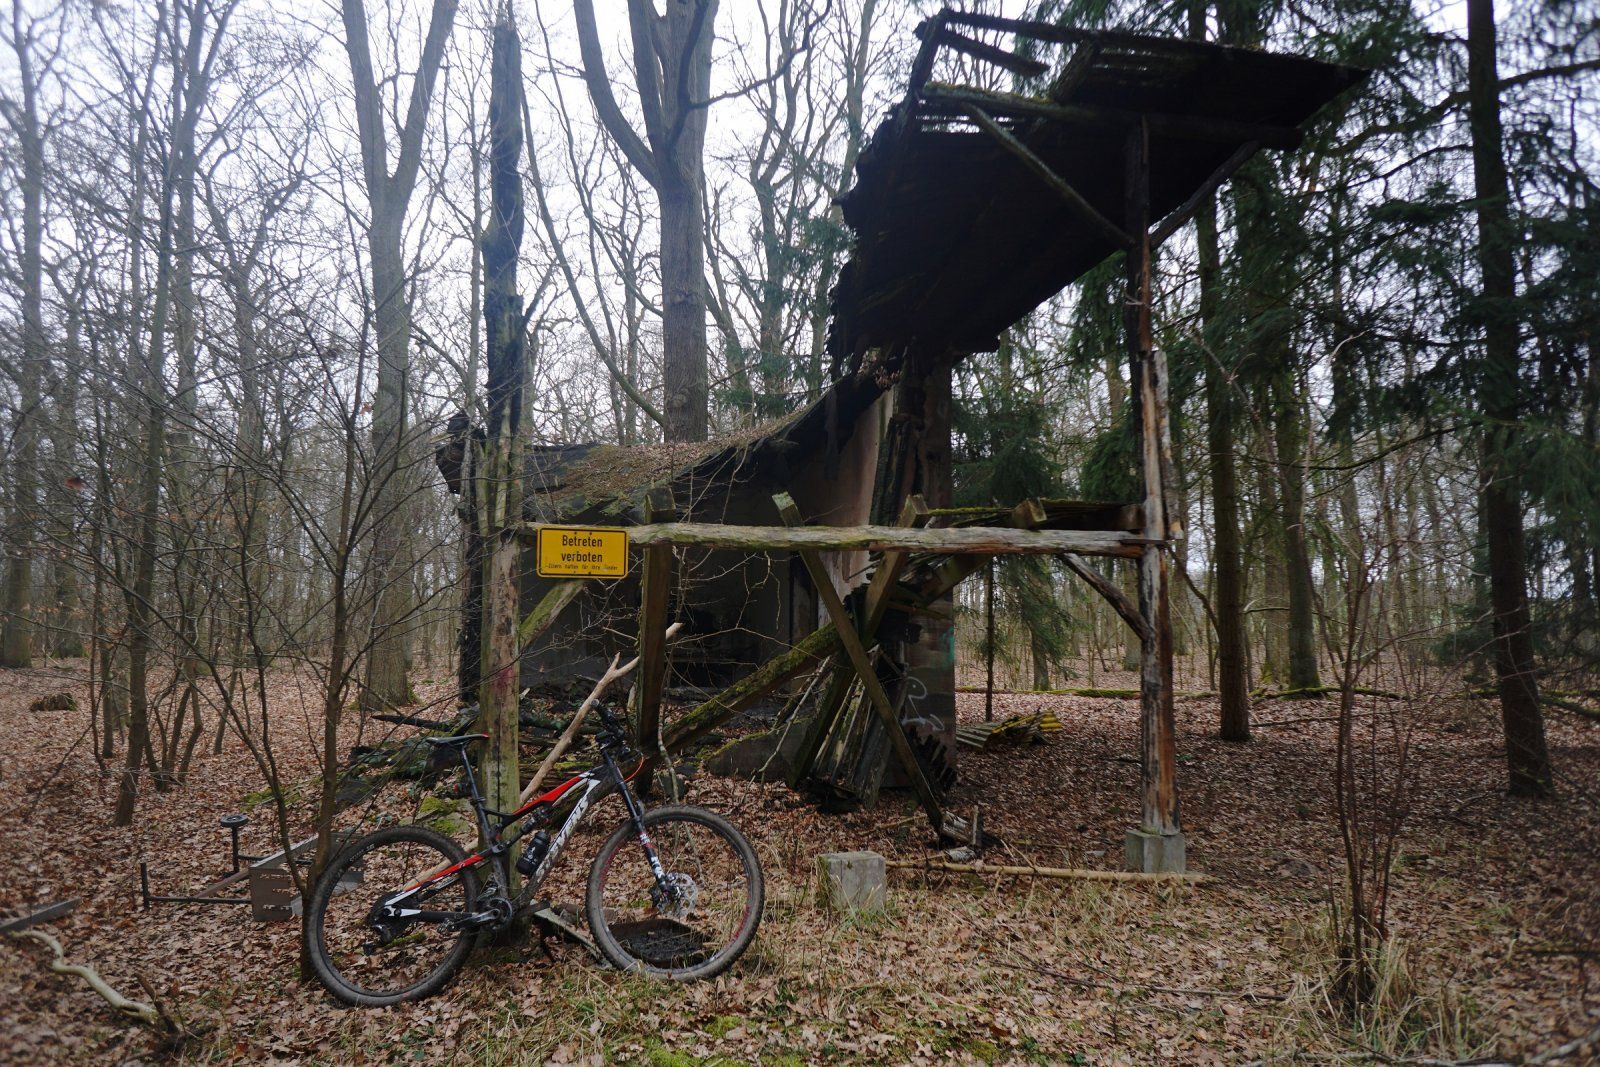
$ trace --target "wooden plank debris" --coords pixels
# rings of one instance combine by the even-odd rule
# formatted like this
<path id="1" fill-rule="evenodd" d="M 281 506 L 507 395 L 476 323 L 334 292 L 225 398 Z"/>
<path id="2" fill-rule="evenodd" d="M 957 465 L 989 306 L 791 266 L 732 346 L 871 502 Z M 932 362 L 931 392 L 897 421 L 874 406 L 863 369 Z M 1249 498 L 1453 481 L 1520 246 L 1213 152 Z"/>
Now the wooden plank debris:
<path id="1" fill-rule="evenodd" d="M 1177 882 L 1195 884 L 1210 881 L 1207 875 L 1195 873 L 1116 871 L 1089 869 L 989 864 L 980 862 L 964 863 L 941 861 L 907 861 L 891 860 L 886 863 L 888 868 L 934 872 L 1009 875 L 1110 882 Z"/>
<path id="2" fill-rule="evenodd" d="M 957 742 L 962 745 L 979 750 L 984 750 L 997 740 L 1020 742 L 1031 742 L 1042 741 L 1047 735 L 1061 732 L 1064 728 L 1053 712 L 1047 710 L 1028 715 L 1017 715 L 997 722 L 968 723 L 959 725 L 956 732 Z"/>
<path id="3" fill-rule="evenodd" d="M 834 587 L 831 577 L 814 551 L 800 550 L 799 554 L 810 575 L 818 597 L 834 624 L 839 644 L 855 671 L 872 706 L 882 721 L 886 735 L 935 831 L 944 833 L 944 816 L 937 795 L 925 776 L 891 702 L 881 685 L 853 621 Z M 787 492 L 780 492 L 773 497 L 782 519 L 792 527 L 801 521 L 799 510 Z"/>

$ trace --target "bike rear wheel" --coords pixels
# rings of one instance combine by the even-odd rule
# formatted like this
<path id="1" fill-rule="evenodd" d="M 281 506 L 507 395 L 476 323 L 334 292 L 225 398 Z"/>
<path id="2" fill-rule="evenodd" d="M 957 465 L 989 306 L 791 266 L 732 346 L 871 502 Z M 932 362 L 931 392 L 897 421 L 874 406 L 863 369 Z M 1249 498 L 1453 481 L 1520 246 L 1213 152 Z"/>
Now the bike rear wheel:
<path id="1" fill-rule="evenodd" d="M 466 857 L 462 848 L 449 837 L 418 825 L 387 828 L 361 838 L 337 854 L 313 887 L 303 926 L 308 958 L 318 979 L 337 999 L 356 1006 L 378 1007 L 419 999 L 441 989 L 461 967 L 473 947 L 476 935 L 442 922 L 383 920 L 376 912 L 382 903 L 438 870 L 449 868 Z M 436 881 L 404 901 L 404 908 L 464 916 L 473 913 L 480 892 L 475 872 L 468 867 Z"/>
<path id="2" fill-rule="evenodd" d="M 648 811 L 643 821 L 672 890 L 664 900 L 632 822 L 626 822 L 604 843 L 591 868 L 585 905 L 591 934 L 607 959 L 620 969 L 680 980 L 707 979 L 723 972 L 741 956 L 753 940 L 764 907 L 764 882 L 757 857 L 746 838 L 725 818 L 703 809 L 674 805 Z"/>

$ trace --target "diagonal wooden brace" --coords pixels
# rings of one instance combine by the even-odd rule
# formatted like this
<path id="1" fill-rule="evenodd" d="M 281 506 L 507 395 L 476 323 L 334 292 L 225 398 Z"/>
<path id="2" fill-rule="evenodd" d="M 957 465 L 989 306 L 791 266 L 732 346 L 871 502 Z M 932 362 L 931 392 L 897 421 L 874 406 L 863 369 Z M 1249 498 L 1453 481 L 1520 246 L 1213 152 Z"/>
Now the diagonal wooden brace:
<path id="1" fill-rule="evenodd" d="M 1091 567 L 1082 557 L 1072 553 L 1063 553 L 1060 557 L 1065 565 L 1098 592 L 1143 641 L 1149 639 L 1151 634 L 1150 624 L 1143 616 L 1134 602 L 1117 586 Z"/>
<path id="2" fill-rule="evenodd" d="M 832 579 L 814 550 L 798 550 L 799 555 L 814 583 L 818 597 L 835 626 L 839 643 L 860 681 L 870 703 L 882 721 L 887 735 L 936 833 L 943 834 L 945 830 L 943 813 L 934 790 L 925 777 L 891 703 L 876 675 L 854 623 L 833 585 Z M 772 497 L 786 525 L 794 526 L 802 523 L 802 518 L 796 505 L 787 492 L 779 492 Z"/>
<path id="3" fill-rule="evenodd" d="M 812 771 L 823 742 L 832 730 L 849 691 L 853 672 L 841 666 L 834 674 L 791 766 L 789 785 L 797 790 Z M 910 556 L 908 551 L 893 550 L 884 552 L 867 590 L 864 616 L 858 632 L 865 648 L 871 646 L 890 602 L 890 596 Z M 921 495 L 914 495 L 906 501 L 898 524 L 903 527 L 921 527 L 927 523 L 930 513 Z"/>

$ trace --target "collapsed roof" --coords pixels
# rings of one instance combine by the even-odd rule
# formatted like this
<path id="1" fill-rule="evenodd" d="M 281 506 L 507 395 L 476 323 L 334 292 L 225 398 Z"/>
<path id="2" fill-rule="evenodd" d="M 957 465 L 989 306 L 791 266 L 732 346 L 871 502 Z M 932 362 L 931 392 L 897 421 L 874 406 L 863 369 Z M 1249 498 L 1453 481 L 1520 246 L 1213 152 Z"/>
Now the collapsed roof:
<path id="1" fill-rule="evenodd" d="M 998 334 L 1109 256 L 1125 248 L 1126 138 L 1142 119 L 1149 131 L 1151 217 L 1155 220 L 1192 204 L 1220 170 L 1230 171 L 1261 147 L 1291 148 L 1299 143 L 1304 125 L 1329 101 L 1366 77 L 1362 70 L 1300 57 L 1194 41 L 1074 28 L 946 10 L 918 27 L 924 43 L 906 93 L 857 160 L 857 183 L 841 201 L 845 219 L 856 235 L 851 257 L 834 292 L 830 352 L 838 367 L 854 367 L 867 349 L 926 343 L 966 352 L 991 349 Z M 1044 87 L 1025 95 L 937 83 L 930 80 L 941 47 L 999 67 Z M 960 29 L 1008 32 L 1020 40 L 1063 45 L 1055 66 L 971 38 Z"/>

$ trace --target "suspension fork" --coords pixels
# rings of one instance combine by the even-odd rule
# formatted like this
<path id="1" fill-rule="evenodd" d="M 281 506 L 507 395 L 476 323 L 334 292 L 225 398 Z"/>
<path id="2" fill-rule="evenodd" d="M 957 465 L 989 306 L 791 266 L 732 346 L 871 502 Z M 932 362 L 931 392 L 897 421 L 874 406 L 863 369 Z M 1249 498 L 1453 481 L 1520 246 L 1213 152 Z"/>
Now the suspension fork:
<path id="1" fill-rule="evenodd" d="M 616 784 L 658 887 L 664 892 L 670 889 L 666 880 L 667 873 L 662 865 L 644 822 L 645 810 L 631 789 L 626 778 L 610 752 L 603 752 L 603 758 Z"/>

